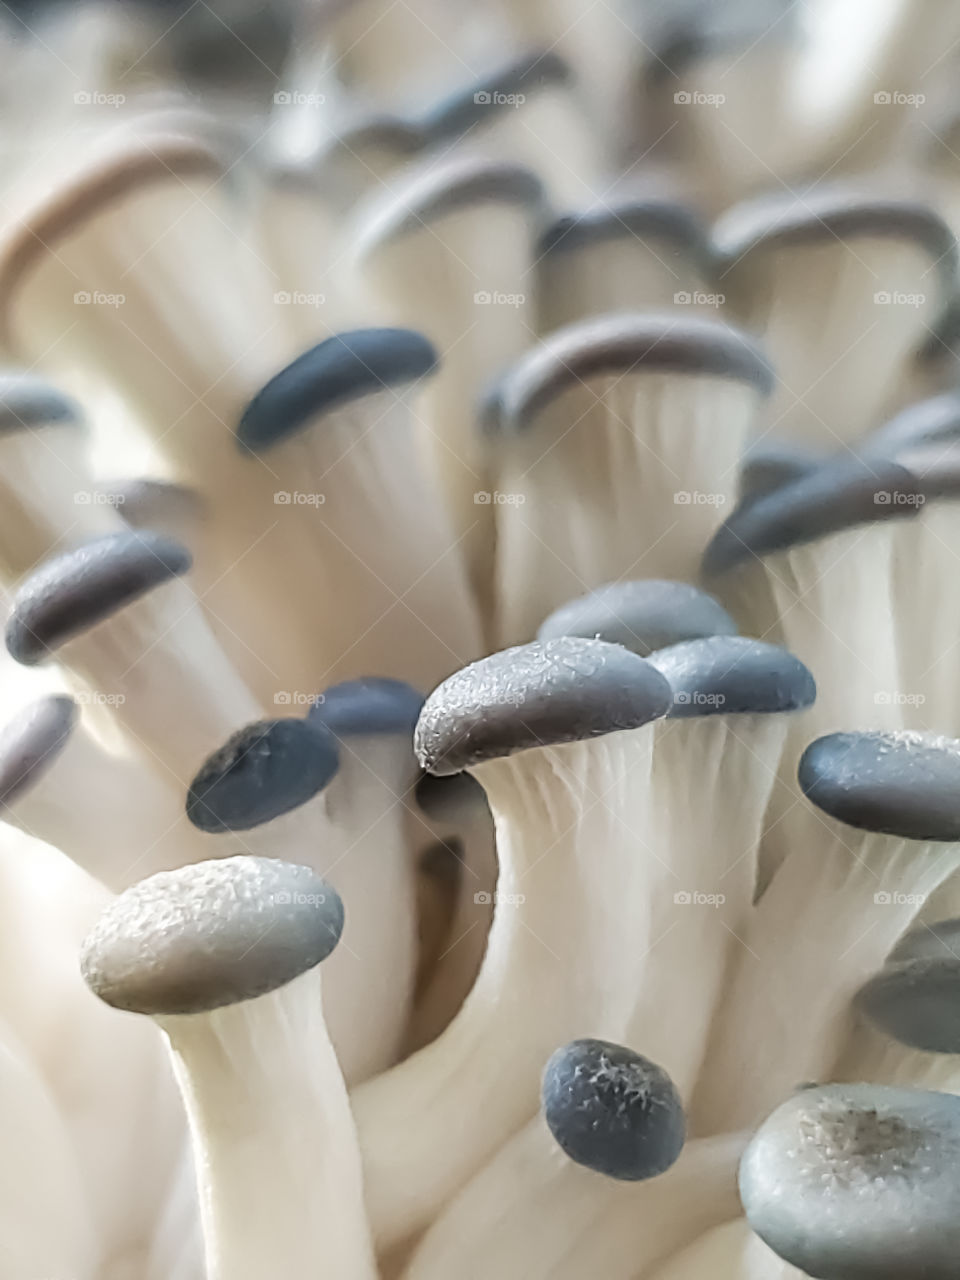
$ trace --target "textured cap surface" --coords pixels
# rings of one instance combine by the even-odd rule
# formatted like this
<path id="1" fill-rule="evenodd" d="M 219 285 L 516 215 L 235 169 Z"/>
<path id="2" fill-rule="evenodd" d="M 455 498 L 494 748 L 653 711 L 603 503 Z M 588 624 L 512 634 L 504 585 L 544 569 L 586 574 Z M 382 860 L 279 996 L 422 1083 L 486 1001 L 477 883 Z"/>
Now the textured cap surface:
<path id="1" fill-rule="evenodd" d="M 717 600 L 689 583 L 650 579 L 607 584 L 556 609 L 540 626 L 537 639 L 544 640 L 562 636 L 579 636 L 619 644 L 644 657 L 657 650 L 684 640 L 720 634 L 737 634 L 737 624 Z"/>
<path id="2" fill-rule="evenodd" d="M 18 662 L 29 665 L 38 663 L 70 639 L 96 625 L 166 581 L 185 573 L 192 564 L 190 553 L 174 540 L 151 532 L 124 532 L 103 536 L 45 562 L 25 580 L 16 593 L 6 632 L 7 649 Z"/>
<path id="3" fill-rule="evenodd" d="M 309 868 L 269 859 L 244 856 L 195 864 L 155 875 L 127 890 L 109 906 L 82 945 L 81 968 L 85 981 L 102 1000 L 116 1008 L 149 1015 L 196 1014 L 255 998 L 283 986 L 322 961 L 336 947 L 343 925 L 343 905 L 333 888 Z"/>
<path id="4" fill-rule="evenodd" d="M 839 821 L 853 827 L 922 841 L 960 841 L 960 741 L 931 734 L 902 731 L 887 732 L 834 733 L 818 739 L 808 746 L 800 760 L 797 774 L 802 791 L 813 804 Z"/>
<path id="5" fill-rule="evenodd" d="M 528 749 L 587 739 L 640 726 L 666 714 L 672 700 L 669 685 L 649 663 L 620 647 L 594 640 L 566 637 L 506 649 L 474 663 L 449 677 L 427 698 L 415 732 L 415 747 L 421 765 L 431 773 L 452 774 L 471 765 Z"/>

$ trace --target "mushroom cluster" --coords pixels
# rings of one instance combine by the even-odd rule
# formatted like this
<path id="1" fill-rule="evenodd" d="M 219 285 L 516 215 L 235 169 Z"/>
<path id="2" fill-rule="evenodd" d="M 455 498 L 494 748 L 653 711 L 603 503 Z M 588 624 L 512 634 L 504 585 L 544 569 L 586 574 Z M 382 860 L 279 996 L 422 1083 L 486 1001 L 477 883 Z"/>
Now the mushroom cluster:
<path id="1" fill-rule="evenodd" d="M 960 6 L 939 0 L 144 0 L 11 0 L 0 15 L 0 186 L 0 889 L 0 1280 L 790 1280 L 956 1280 L 960 1273 L 960 511 Z"/>

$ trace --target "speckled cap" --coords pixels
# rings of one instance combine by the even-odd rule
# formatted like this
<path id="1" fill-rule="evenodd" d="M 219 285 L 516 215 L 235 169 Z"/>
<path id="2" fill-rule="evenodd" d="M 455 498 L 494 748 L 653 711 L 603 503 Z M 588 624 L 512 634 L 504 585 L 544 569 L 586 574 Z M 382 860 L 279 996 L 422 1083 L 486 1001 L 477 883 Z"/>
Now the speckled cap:
<path id="1" fill-rule="evenodd" d="M 920 841 L 960 841 L 960 741 L 911 731 L 885 732 L 833 733 L 812 742 L 803 753 L 797 770 L 800 787 L 810 801 L 833 818 L 852 827 Z"/>
<path id="2" fill-rule="evenodd" d="M 266 383 L 244 410 L 236 433 L 239 445 L 255 454 L 266 451 L 307 426 L 316 419 L 362 397 L 409 384 L 431 373 L 437 365 L 437 354 L 426 337 L 411 330 L 392 328 L 367 328 L 337 334 L 307 351 Z"/>
<path id="3" fill-rule="evenodd" d="M 75 701 L 70 696 L 52 695 L 31 703 L 16 714 L 0 731 L 0 818 L 3 806 L 10 805 L 27 792 L 40 780 L 62 751 L 76 725 L 79 713 Z"/>
<path id="4" fill-rule="evenodd" d="M 749 1225 L 779 1256 L 808 1275 L 828 1280 L 953 1280 L 960 1251 L 960 1215 L 955 1211 L 960 1190 L 960 1098 L 941 1093 L 858 1084 L 804 1088 L 772 1113 L 752 1139 L 742 1159 L 739 1175 L 740 1195 Z"/>
<path id="5" fill-rule="evenodd" d="M 560 607 L 541 624 L 537 638 L 543 640 L 564 636 L 596 638 L 623 646 L 642 657 L 667 646 L 691 639 L 715 635 L 735 635 L 737 624 L 716 599 L 690 584 L 664 580 L 648 579 L 607 584 Z"/>
<path id="6" fill-rule="evenodd" d="M 672 704 L 669 683 L 647 662 L 621 647 L 590 639 L 564 637 L 506 649 L 474 663 L 449 677 L 427 699 L 416 728 L 415 747 L 421 766 L 433 774 L 451 774 L 476 764 L 532 748 L 583 740 L 641 726 L 664 715 Z"/>
<path id="7" fill-rule="evenodd" d="M 336 740 L 323 724 L 302 719 L 285 718 L 255 722 L 238 731 L 202 765 L 189 787 L 186 804 L 187 817 L 194 826 L 211 833 L 247 830 L 261 825 L 305 804 L 327 786 L 340 767 Z"/>
<path id="8" fill-rule="evenodd" d="M 337 945 L 343 926 L 343 905 L 333 888 L 309 868 L 264 858 L 244 856 L 195 864 L 155 875 L 125 891 L 108 907 L 81 947 L 81 968 L 85 981 L 97 996 L 117 1009 L 155 1016 L 200 1014 L 262 996 L 286 984 L 323 961 Z"/>
<path id="9" fill-rule="evenodd" d="M 760 393 L 768 395 L 773 385 L 772 369 L 759 348 L 748 336 L 721 322 L 691 317 L 680 320 L 673 314 L 642 313 L 607 316 L 571 324 L 550 336 L 519 361 L 494 388 L 484 414 L 485 430 L 506 434 L 518 434 L 529 427 L 539 411 L 565 390 L 599 376 L 668 372 L 726 378 L 754 385 Z"/>
<path id="10" fill-rule="evenodd" d="M 672 1081 L 663 1069 L 624 1046 L 600 1040 L 581 1039 L 561 1047 L 550 1057 L 544 1073 L 541 1091 L 544 1120 L 561 1149 L 575 1162 L 617 1180 L 638 1181 L 661 1175 L 677 1160 L 687 1134 L 683 1107 Z"/>
<path id="11" fill-rule="evenodd" d="M 67 641 L 88 630 L 167 581 L 185 573 L 192 565 L 190 553 L 175 540 L 149 532 L 122 532 L 104 536 L 46 561 L 24 581 L 15 594 L 11 615 L 6 626 L 6 645 L 13 659 L 30 666 L 39 663 Z"/>
<path id="12" fill-rule="evenodd" d="M 787 649 L 748 637 L 723 635 L 688 641 L 660 650 L 651 656 L 650 661 L 668 681 L 674 694 L 670 718 L 689 718 L 709 715 L 772 714 L 799 711 L 811 706 L 817 697 L 815 680 L 808 668 Z"/>
<path id="13" fill-rule="evenodd" d="M 914 518 L 924 501 L 923 483 L 908 469 L 884 457 L 859 458 L 851 455 L 833 459 L 767 495 L 742 501 L 715 533 L 704 554 L 701 570 L 708 581 L 745 563 L 791 549 L 864 524 L 883 520 Z"/>

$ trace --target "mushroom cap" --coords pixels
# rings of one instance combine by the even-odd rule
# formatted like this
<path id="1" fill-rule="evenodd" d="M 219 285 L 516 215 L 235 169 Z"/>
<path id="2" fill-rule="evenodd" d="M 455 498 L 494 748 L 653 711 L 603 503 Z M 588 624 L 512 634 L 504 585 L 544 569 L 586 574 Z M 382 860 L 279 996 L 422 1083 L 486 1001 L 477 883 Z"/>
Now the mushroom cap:
<path id="1" fill-rule="evenodd" d="M 622 1045 L 594 1039 L 579 1039 L 562 1046 L 550 1057 L 543 1076 L 541 1094 L 544 1117 L 550 1131 L 560 1147 L 574 1161 L 606 1176 L 625 1181 L 638 1181 L 661 1175 L 676 1161 L 685 1142 L 686 1128 L 683 1106 L 669 1075 L 660 1067 Z"/>
<path id="2" fill-rule="evenodd" d="M 674 719 L 713 715 L 766 714 L 798 711 L 811 706 L 816 698 L 816 683 L 808 668 L 787 649 L 747 637 L 732 635 L 718 635 L 677 644 L 651 655 L 650 662 L 667 678 L 673 692 L 673 703 L 669 716 Z"/>
<path id="3" fill-rule="evenodd" d="M 303 719 L 285 718 L 255 722 L 242 728 L 206 760 L 190 784 L 186 804 L 187 818 L 200 830 L 212 833 L 246 830 L 257 827 L 303 805 L 329 784 L 339 768 L 339 757 L 335 739 L 323 724 Z"/>
<path id="4" fill-rule="evenodd" d="M 98 491 L 106 497 L 126 523 L 132 528 L 162 530 L 169 521 L 179 524 L 193 524 L 202 519 L 205 509 L 205 501 L 197 490 L 179 483 L 140 477 L 98 485 Z"/>
<path id="5" fill-rule="evenodd" d="M 902 449 L 915 446 L 957 440 L 960 436 L 960 393 L 949 392 L 910 404 L 891 419 L 865 437 L 862 446 L 864 452 L 881 452 L 888 456 L 898 456 Z"/>
<path id="6" fill-rule="evenodd" d="M 854 1002 L 858 1011 L 888 1035 L 900 1043 L 925 1052 L 948 1054 L 960 1054 L 960 953 L 941 957 L 931 957 L 889 963 L 860 989 Z"/>
<path id="7" fill-rule="evenodd" d="M 97 996 L 117 1009 L 151 1015 L 198 1014 L 258 997 L 281 987 L 324 960 L 337 944 L 344 924 L 343 905 L 334 889 L 309 868 L 266 858 L 242 856 L 187 865 L 175 871 L 159 873 L 125 891 L 107 908 L 81 947 L 82 976 Z"/>
<path id="8" fill-rule="evenodd" d="M 411 738 L 424 701 L 424 696 L 404 681 L 383 677 L 363 677 L 329 686 L 309 710 L 308 719 L 311 723 L 321 724 L 337 738 L 372 735 L 398 735 Z"/>
<path id="9" fill-rule="evenodd" d="M 715 598 L 688 583 L 650 579 L 606 584 L 558 608 L 539 627 L 537 638 L 543 640 L 564 636 L 595 638 L 621 645 L 644 658 L 656 650 L 685 640 L 715 635 L 736 635 L 738 625 Z"/>
<path id="10" fill-rule="evenodd" d="M 702 573 L 709 580 L 747 563 L 800 546 L 867 523 L 889 519 L 915 517 L 924 500 L 923 484 L 910 470 L 888 458 L 845 456 L 831 459 L 768 494 L 742 501 L 713 535 L 702 560 Z"/>
<path id="11" fill-rule="evenodd" d="M 540 235 L 536 256 L 538 260 L 545 255 L 560 255 L 578 251 L 602 241 L 624 238 L 644 240 L 648 238 L 667 241 L 678 250 L 704 260 L 707 256 L 707 237 L 705 228 L 693 208 L 678 201 L 662 197 L 651 196 L 603 204 L 573 213 L 565 213 L 554 219 Z"/>
<path id="12" fill-rule="evenodd" d="M 358 399 L 394 387 L 407 385 L 433 372 L 439 357 L 426 337 L 412 330 L 395 328 L 366 328 L 336 334 L 308 350 L 268 381 L 246 406 L 237 430 L 238 444 L 253 453 L 262 452 L 290 437 L 320 417 Z"/>
<path id="13" fill-rule="evenodd" d="M 168 537 L 147 531 L 121 532 L 103 536 L 42 563 L 18 588 L 6 630 L 6 645 L 12 657 L 25 666 L 39 663 L 67 641 L 98 624 L 158 586 L 186 572 L 193 562 L 187 549 Z"/>
<path id="14" fill-rule="evenodd" d="M 888 957 L 888 963 L 897 963 L 902 961 L 933 958 L 949 959 L 960 956 L 960 919 L 952 918 L 930 924 L 921 923 L 904 934 Z"/>
<path id="15" fill-rule="evenodd" d="M 2 369 L 0 373 L 0 434 L 39 429 L 49 425 L 82 425 L 83 417 L 80 407 L 64 393 L 44 379 L 28 371 L 16 369 Z"/>
<path id="16" fill-rule="evenodd" d="M 61 695 L 53 695 L 39 699 L 19 711 L 0 731 L 0 805 L 8 806 L 39 781 L 66 745 L 78 719 L 78 706 L 72 697 Z"/>
<path id="17" fill-rule="evenodd" d="M 823 455 L 806 446 L 787 441 L 767 439 L 757 442 L 746 451 L 741 464 L 739 480 L 739 497 L 741 502 L 767 495 L 788 485 L 815 470 L 824 460 Z"/>
<path id="18" fill-rule="evenodd" d="M 805 749 L 798 767 L 799 784 L 806 797 L 821 810 L 847 826 L 914 840 L 954 842 L 960 840 L 960 741 L 935 735 L 908 731 L 888 732 L 831 733 L 814 741 Z"/>
<path id="19" fill-rule="evenodd" d="M 514 104 L 510 100 L 514 95 L 522 94 L 526 97 L 547 86 L 569 83 L 574 78 L 569 64 L 556 53 L 548 49 L 527 53 L 489 72 L 445 97 L 422 115 L 419 124 L 431 145 L 461 135 Z"/>
<path id="20" fill-rule="evenodd" d="M 584 740 L 638 727 L 665 715 L 672 698 L 668 682 L 647 662 L 619 646 L 577 637 L 565 637 L 532 643 L 497 652 L 453 674 L 428 696 L 417 725 L 414 744 L 421 767 L 434 774 L 451 774 L 475 764 L 534 748 Z"/>
<path id="21" fill-rule="evenodd" d="M 752 385 L 765 396 L 773 387 L 773 373 L 765 355 L 751 338 L 726 324 L 696 317 L 678 320 L 675 314 L 617 314 L 574 323 L 549 336 L 507 372 L 493 391 L 483 413 L 485 430 L 514 436 L 528 429 L 540 411 L 564 391 L 597 376 L 672 372 L 726 378 Z"/>
<path id="22" fill-rule="evenodd" d="M 751 1228 L 783 1259 L 819 1280 L 947 1280 L 955 1276 L 960 1245 L 960 1215 L 955 1211 L 960 1191 L 960 1098 L 941 1093 L 859 1084 L 804 1088 L 772 1113 L 756 1133 L 741 1160 L 739 1179 L 741 1200 Z"/>

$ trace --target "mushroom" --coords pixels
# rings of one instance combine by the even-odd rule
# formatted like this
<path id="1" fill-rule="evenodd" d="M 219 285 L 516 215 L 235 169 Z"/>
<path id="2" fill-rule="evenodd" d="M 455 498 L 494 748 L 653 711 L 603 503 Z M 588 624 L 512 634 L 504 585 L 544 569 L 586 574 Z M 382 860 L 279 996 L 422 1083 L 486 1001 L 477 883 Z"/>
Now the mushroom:
<path id="1" fill-rule="evenodd" d="M 762 1124 L 742 1157 L 739 1178 L 741 1199 L 751 1228 L 782 1258 L 817 1280 L 897 1280 L 906 1275 L 930 1280 L 944 1280 L 955 1275 L 960 1229 L 956 1212 L 956 1173 L 960 1141 L 960 1099 L 948 1094 L 861 1084 L 803 1089 L 778 1107 Z"/>
<path id="2" fill-rule="evenodd" d="M 152 1017 L 168 1039 L 196 1150 L 209 1280 L 250 1280 L 270 1274 L 307 1275 L 322 1259 L 337 1276 L 373 1279 L 376 1274 L 364 1210 L 359 1157 L 345 1087 L 323 1020 L 319 966 L 336 946 L 343 923 L 343 905 L 333 889 L 307 868 L 269 859 L 237 857 L 158 874 L 128 890 L 107 909 L 84 943 L 81 961 L 84 978 L 97 996 L 115 1008 Z"/>

